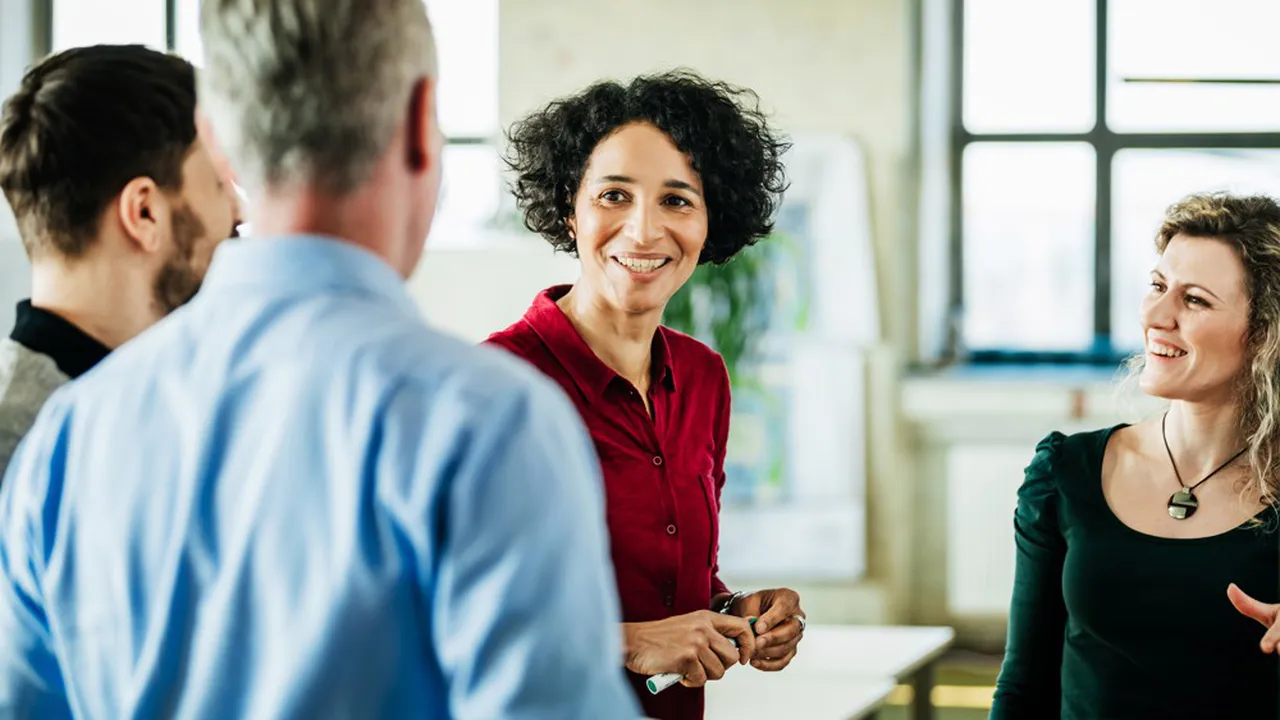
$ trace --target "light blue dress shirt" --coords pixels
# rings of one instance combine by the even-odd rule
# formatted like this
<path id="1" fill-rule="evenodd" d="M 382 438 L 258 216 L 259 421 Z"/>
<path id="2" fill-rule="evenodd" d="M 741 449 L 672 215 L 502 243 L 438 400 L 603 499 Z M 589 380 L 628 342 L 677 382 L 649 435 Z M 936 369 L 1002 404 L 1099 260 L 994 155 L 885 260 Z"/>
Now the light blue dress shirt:
<path id="1" fill-rule="evenodd" d="M 0 492 L 0 717 L 161 718 L 634 718 L 641 714 L 622 675 L 618 603 L 608 553 L 599 470 L 588 437 L 570 403 L 540 375 L 497 350 L 477 348 L 428 329 L 398 275 L 371 253 L 333 239 L 298 237 L 228 241 L 219 248 L 201 293 L 182 308 L 51 398 L 16 456 Z"/>

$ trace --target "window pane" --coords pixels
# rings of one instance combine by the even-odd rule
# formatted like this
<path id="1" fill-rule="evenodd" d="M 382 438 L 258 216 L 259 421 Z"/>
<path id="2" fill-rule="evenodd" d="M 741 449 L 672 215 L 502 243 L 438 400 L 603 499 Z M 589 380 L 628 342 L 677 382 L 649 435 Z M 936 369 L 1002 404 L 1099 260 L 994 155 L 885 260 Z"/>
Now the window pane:
<path id="1" fill-rule="evenodd" d="M 200 0 L 176 0 L 175 33 L 175 51 L 183 56 L 190 62 L 197 65 L 202 65 L 202 44 L 199 32 L 199 10 Z"/>
<path id="2" fill-rule="evenodd" d="M 425 0 L 436 40 L 439 75 L 438 99 L 441 127 L 446 135 L 477 137 L 496 136 L 498 129 L 498 0 Z M 176 20 L 176 50 L 197 64 L 202 51 L 198 28 L 199 0 L 178 0 L 178 14 Z"/>
<path id="3" fill-rule="evenodd" d="M 964 31 L 963 124 L 973 133 L 1004 132 L 1084 132 L 1095 125 L 1095 0 L 1060 0 L 1050 3 L 1021 0 L 968 0 L 964 2 Z"/>
<path id="4" fill-rule="evenodd" d="M 165 0 L 114 0 L 107 2 L 100 0 L 53 0 L 52 50 L 56 52 L 72 47 L 99 44 L 143 44 L 159 50 L 166 50 L 166 19 Z"/>
<path id="5" fill-rule="evenodd" d="M 977 143 L 967 147 L 963 159 L 963 272 L 965 345 L 972 349 L 1007 349 L 1045 351 L 1086 351 L 1093 338 L 1095 154 L 1091 146 L 1083 143 Z"/>
<path id="6" fill-rule="evenodd" d="M 498 127 L 498 0 L 426 0 L 436 39 L 439 68 L 439 99 L 441 128 L 448 135 L 486 137 L 496 135 Z"/>
<path id="7" fill-rule="evenodd" d="M 1123 350 L 1138 350 L 1143 343 L 1139 317 L 1139 306 L 1149 287 L 1149 272 L 1156 262 L 1153 240 L 1168 206 L 1188 194 L 1209 191 L 1227 191 L 1241 193 L 1263 193 L 1280 197 L 1280 151 L 1219 149 L 1169 150 L 1130 149 L 1117 152 L 1114 161 L 1114 193 L 1112 257 L 1112 317 L 1113 341 Z"/>
<path id="8" fill-rule="evenodd" d="M 1227 79 L 1280 80 L 1280 52 L 1276 52 L 1275 33 L 1280 24 L 1280 4 L 1274 0 L 1218 0 L 1210 10 L 1203 0 L 1113 0 L 1109 7 L 1110 27 L 1107 123 L 1113 129 L 1121 132 L 1202 131 L 1274 131 L 1280 127 L 1280 84 L 1153 82 L 1149 80 Z"/>
<path id="9" fill-rule="evenodd" d="M 432 246 L 473 244 L 482 232 L 494 221 L 503 191 L 500 161 L 496 149 L 488 145 L 450 145 L 445 148 L 442 184 L 439 204 L 430 234 Z"/>

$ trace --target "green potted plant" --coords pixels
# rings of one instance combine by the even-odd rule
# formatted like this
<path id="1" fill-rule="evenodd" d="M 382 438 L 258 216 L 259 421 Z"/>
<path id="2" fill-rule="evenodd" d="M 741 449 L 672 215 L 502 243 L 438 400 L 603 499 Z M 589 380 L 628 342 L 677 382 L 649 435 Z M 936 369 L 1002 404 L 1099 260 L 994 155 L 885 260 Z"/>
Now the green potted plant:
<path id="1" fill-rule="evenodd" d="M 757 353 L 760 340 L 770 329 L 777 315 L 772 305 L 777 294 L 772 277 L 779 269 L 782 260 L 795 260 L 798 250 L 796 243 L 784 233 L 775 232 L 743 251 L 723 265 L 704 264 L 698 267 L 689 280 L 669 301 L 663 317 L 664 324 L 701 340 L 721 354 L 727 367 L 731 382 L 736 389 L 758 382 L 752 368 L 758 360 Z M 791 327 L 780 330 L 803 330 L 808 314 L 807 296 L 800 292 L 795 317 L 789 319 Z"/>
<path id="2" fill-rule="evenodd" d="M 760 279 L 765 264 L 761 247 L 747 249 L 723 265 L 705 264 L 697 267 L 690 279 L 669 301 L 664 314 L 664 324 L 701 340 L 721 354 L 726 364 L 732 384 L 736 387 L 743 381 L 743 365 L 753 356 L 761 334 L 767 329 L 768 309 L 762 302 Z"/>
<path id="3" fill-rule="evenodd" d="M 775 388 L 768 388 L 761 377 L 760 343 L 772 329 L 784 332 L 803 329 L 808 313 L 807 297 L 800 287 L 794 287 L 794 316 L 778 306 L 779 274 L 796 268 L 798 247 L 788 236 L 775 232 L 722 265 L 700 265 L 682 288 L 670 299 L 664 314 L 664 324 L 707 343 L 724 358 L 734 395 L 729 455 L 726 462 L 731 481 L 725 490 L 727 499 L 754 503 L 781 489 L 785 459 L 781 441 L 786 421 L 784 403 Z M 775 323 L 784 323 L 790 327 L 774 327 Z"/>

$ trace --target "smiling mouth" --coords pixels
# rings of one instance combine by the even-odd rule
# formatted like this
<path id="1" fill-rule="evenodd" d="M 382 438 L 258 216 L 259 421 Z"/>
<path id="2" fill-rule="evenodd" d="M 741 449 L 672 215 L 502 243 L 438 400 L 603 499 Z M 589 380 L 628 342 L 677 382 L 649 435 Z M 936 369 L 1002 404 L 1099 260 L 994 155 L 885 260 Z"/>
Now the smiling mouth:
<path id="1" fill-rule="evenodd" d="M 671 258 L 649 258 L 619 257 L 615 256 L 611 258 L 617 263 L 632 273 L 642 274 L 653 273 L 665 266 L 671 262 Z"/>
<path id="2" fill-rule="evenodd" d="M 1188 354 L 1187 351 L 1156 341 L 1149 341 L 1147 350 L 1149 354 L 1168 359 L 1174 359 L 1182 357 Z"/>

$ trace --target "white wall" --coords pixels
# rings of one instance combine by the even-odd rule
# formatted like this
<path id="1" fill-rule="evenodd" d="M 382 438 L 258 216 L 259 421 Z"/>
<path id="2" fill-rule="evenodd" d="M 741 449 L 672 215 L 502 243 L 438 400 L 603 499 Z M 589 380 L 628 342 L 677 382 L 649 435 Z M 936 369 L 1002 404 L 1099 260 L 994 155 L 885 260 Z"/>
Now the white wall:
<path id="1" fill-rule="evenodd" d="M 32 55 L 32 2 L 28 0 L 0 0 L 0 101 L 8 97 L 18 86 Z M 29 293 L 29 277 L 27 260 L 19 242 L 8 203 L 0 199 L 0 335 L 6 335 L 12 325 L 14 304 Z"/>
<path id="2" fill-rule="evenodd" d="M 13 310 L 17 301 L 27 296 L 30 289 L 29 267 L 26 256 L 18 239 L 17 232 L 8 204 L 0 199 L 0 335 L 6 335 L 14 320 Z"/>
<path id="3" fill-rule="evenodd" d="M 408 285 L 432 325 L 473 342 L 479 342 L 493 332 L 503 329 L 522 316 L 537 293 L 554 284 L 574 282 L 579 268 L 576 260 L 566 255 L 553 253 L 549 244 L 532 235 L 494 239 L 474 249 L 445 248 L 434 250 L 428 242 L 426 254 Z"/>

